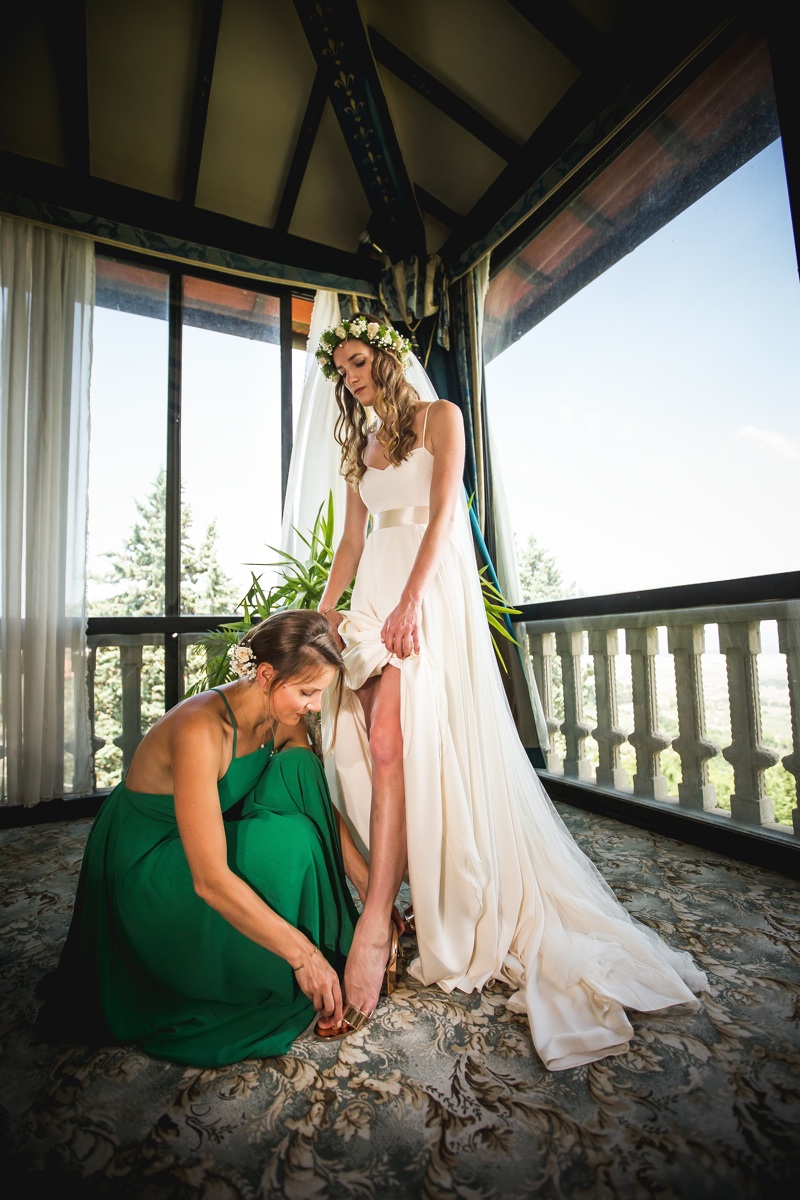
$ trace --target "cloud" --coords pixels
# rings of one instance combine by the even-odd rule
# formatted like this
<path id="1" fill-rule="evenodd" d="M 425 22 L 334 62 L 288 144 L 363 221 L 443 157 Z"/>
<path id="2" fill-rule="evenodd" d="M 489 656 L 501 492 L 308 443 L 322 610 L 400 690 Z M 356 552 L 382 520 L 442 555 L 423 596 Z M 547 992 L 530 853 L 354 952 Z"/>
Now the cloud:
<path id="1" fill-rule="evenodd" d="M 785 434 L 781 432 L 761 429 L 750 425 L 736 430 L 736 437 L 741 441 L 748 442 L 752 447 L 784 460 L 800 460 L 800 447 Z"/>

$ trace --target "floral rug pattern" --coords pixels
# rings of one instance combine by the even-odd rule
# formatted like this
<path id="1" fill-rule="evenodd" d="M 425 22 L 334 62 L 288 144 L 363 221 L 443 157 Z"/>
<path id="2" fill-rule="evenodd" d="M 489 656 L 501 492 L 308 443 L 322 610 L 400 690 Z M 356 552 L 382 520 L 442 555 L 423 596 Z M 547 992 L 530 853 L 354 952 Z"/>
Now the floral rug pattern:
<path id="1" fill-rule="evenodd" d="M 688 949 L 709 976 L 711 988 L 700 1011 L 633 1015 L 636 1037 L 629 1054 L 551 1075 L 532 1051 L 525 1018 L 507 1012 L 499 984 L 472 995 L 442 993 L 406 979 L 360 1035 L 325 1044 L 305 1033 L 286 1057 L 251 1060 L 215 1070 L 189 1069 L 151 1058 L 132 1047 L 54 1049 L 35 1040 L 36 981 L 54 965 L 67 927 L 88 820 L 0 832 L 3 979 L 0 988 L 2 1176 L 11 1196 L 36 1186 L 55 1195 L 106 1196 L 129 1200 L 228 1200 L 364 1198 L 607 1200 L 778 1200 L 795 1192 L 800 1156 L 800 889 L 793 880 L 564 806 L 563 818 L 625 904 L 677 947 Z"/>

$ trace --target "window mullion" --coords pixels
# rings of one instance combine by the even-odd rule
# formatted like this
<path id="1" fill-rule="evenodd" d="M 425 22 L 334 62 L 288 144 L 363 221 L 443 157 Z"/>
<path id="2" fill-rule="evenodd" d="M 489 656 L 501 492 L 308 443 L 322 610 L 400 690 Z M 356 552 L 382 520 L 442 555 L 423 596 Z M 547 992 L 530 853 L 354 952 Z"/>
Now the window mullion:
<path id="1" fill-rule="evenodd" d="M 281 500 L 282 508 L 285 502 L 293 443 L 292 384 L 292 296 L 287 292 L 280 294 L 280 354 L 281 376 Z"/>
<path id="2" fill-rule="evenodd" d="M 181 404 L 183 308 L 182 275 L 173 270 L 170 275 L 169 310 L 169 347 L 166 475 L 165 596 L 165 616 L 176 616 L 180 614 L 181 583 Z M 180 640 L 176 635 L 165 634 L 165 708 L 169 709 L 179 701 L 181 690 L 180 667 Z"/>

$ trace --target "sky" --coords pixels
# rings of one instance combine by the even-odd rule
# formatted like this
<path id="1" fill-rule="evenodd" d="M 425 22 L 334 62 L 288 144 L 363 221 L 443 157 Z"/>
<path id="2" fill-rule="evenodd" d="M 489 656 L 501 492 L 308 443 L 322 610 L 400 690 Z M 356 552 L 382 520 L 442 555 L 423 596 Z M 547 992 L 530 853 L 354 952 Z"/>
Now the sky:
<path id="1" fill-rule="evenodd" d="M 521 338 L 487 366 L 487 404 L 511 520 L 521 546 L 530 534 L 553 553 L 566 580 L 588 595 L 793 570 L 800 568 L 796 519 L 800 506 L 800 294 L 780 143 L 774 143 Z"/>
<path id="2" fill-rule="evenodd" d="M 218 558 L 242 595 L 250 584 L 251 563 L 275 560 L 268 546 L 280 544 L 281 513 L 279 348 L 275 345 L 186 326 L 183 338 L 183 381 L 181 435 L 183 495 L 192 512 L 191 539 L 198 545 L 211 521 L 217 522 Z M 146 496 L 166 459 L 167 322 L 98 308 L 95 312 L 91 402 L 92 420 L 90 462 L 89 571 L 102 576 L 109 567 L 103 552 L 120 548 L 137 517 L 135 500 Z M 306 354 L 293 351 L 293 378 L 297 413 Z M 96 584 L 90 586 L 90 597 L 104 594 Z"/>
<path id="3" fill-rule="evenodd" d="M 487 367 L 487 402 L 511 524 L 521 547 L 532 533 L 553 555 L 574 592 L 590 595 L 798 569 L 796 518 L 800 503 L 800 294 L 780 147 L 777 141 L 533 329 Z M 184 380 L 182 430 L 184 498 L 191 507 L 195 542 L 216 519 L 221 563 L 243 591 L 251 576 L 248 562 L 269 560 L 280 533 L 279 350 L 273 345 L 187 327 L 184 332 Z M 93 332 L 89 571 L 104 572 L 103 551 L 120 547 L 136 517 L 134 499 L 146 495 L 166 455 L 167 322 L 96 308 Z M 293 352 L 295 414 L 302 385 L 306 356 Z"/>

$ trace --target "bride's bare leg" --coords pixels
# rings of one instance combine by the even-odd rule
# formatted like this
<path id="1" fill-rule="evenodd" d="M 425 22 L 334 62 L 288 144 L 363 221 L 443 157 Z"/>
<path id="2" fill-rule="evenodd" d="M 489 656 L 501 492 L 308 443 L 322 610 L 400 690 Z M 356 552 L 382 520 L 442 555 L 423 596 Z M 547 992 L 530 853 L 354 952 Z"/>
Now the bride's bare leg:
<path id="1" fill-rule="evenodd" d="M 345 1001 L 365 1012 L 372 1012 L 377 1005 L 391 943 L 391 914 L 407 865 L 406 823 L 402 736 L 400 721 L 400 669 L 387 666 L 380 676 L 369 681 L 359 694 L 366 718 L 372 763 L 372 793 L 370 825 L 369 883 L 363 910 L 357 925 L 344 976 Z"/>

